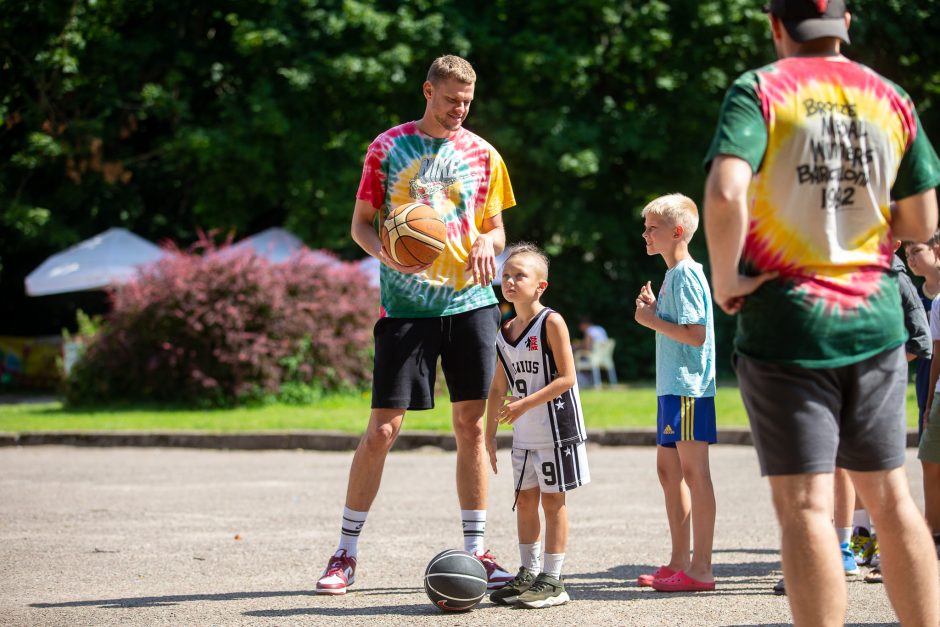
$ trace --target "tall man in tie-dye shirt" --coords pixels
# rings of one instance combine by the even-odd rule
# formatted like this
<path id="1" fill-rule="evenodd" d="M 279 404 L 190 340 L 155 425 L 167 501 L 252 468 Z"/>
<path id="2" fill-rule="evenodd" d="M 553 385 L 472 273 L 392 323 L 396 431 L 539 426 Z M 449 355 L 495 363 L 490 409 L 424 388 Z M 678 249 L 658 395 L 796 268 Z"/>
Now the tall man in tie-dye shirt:
<path id="1" fill-rule="evenodd" d="M 896 276 L 890 272 L 894 238 L 924 242 L 938 223 L 934 187 L 940 184 L 940 163 L 921 126 L 910 98 L 901 88 L 840 54 L 841 43 L 848 43 L 850 17 L 842 0 L 771 0 L 769 8 L 772 35 L 779 61 L 743 75 L 728 90 L 708 156 L 704 214 L 716 304 L 739 318 L 735 346 L 738 379 L 763 474 L 768 475 L 782 534 L 782 554 L 786 587 L 795 625 L 843 625 L 846 606 L 846 587 L 832 517 L 834 468 L 846 468 L 878 528 L 885 587 L 902 624 L 938 624 L 938 571 L 930 535 L 910 495 L 904 470 L 905 446 L 906 335 Z"/>
<path id="2" fill-rule="evenodd" d="M 438 358 L 450 393 L 457 448 L 457 494 L 460 505 L 465 549 L 478 557 L 487 570 L 490 590 L 498 588 L 514 577 L 499 566 L 482 544 L 486 519 L 487 473 L 483 433 L 485 405 L 495 366 L 495 342 L 500 316 L 491 281 L 497 271 L 495 257 L 506 245 L 501 212 L 516 205 L 507 170 L 501 156 L 490 144 L 462 126 L 473 100 L 476 75 L 468 61 L 449 54 L 434 60 L 423 86 L 426 108 L 422 119 L 405 123 L 380 134 L 368 148 L 351 225 L 352 238 L 369 254 L 382 261 L 380 280 L 382 316 L 374 328 L 375 354 L 371 416 L 351 465 L 338 547 L 315 587 L 320 594 L 343 594 L 353 582 L 358 555 L 358 538 L 379 487 L 385 459 L 400 429 L 406 410 L 432 409 Z M 411 267 L 399 265 L 384 250 L 375 225 L 398 205 L 417 201 L 433 207 L 446 225 L 447 240 L 443 253 L 429 265 Z M 412 512 L 414 525 L 420 525 L 423 512 Z"/>

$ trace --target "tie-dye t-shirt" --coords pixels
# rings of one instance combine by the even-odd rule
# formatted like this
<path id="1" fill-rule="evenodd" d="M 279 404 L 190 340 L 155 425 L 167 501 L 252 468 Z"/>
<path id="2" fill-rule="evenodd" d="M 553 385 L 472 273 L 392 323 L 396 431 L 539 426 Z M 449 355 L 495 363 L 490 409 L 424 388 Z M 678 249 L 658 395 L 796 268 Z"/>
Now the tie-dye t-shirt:
<path id="1" fill-rule="evenodd" d="M 776 269 L 781 278 L 768 282 L 747 298 L 738 318 L 735 348 L 748 357 L 815 368 L 832 367 L 854 363 L 904 343 L 906 336 L 896 276 L 889 272 L 893 253 L 889 202 L 923 192 L 940 184 L 940 161 L 921 127 L 911 100 L 903 90 L 866 67 L 840 57 L 791 57 L 742 75 L 729 90 L 722 107 L 718 127 L 705 161 L 707 168 L 717 155 L 734 155 L 747 161 L 755 172 L 748 194 L 750 218 L 742 260 L 742 272 L 751 275 Z"/>
<path id="2" fill-rule="evenodd" d="M 446 224 L 447 240 L 444 251 L 427 270 L 414 274 L 402 274 L 382 264 L 380 278 L 381 302 L 385 315 L 392 317 L 436 317 L 456 314 L 498 303 L 492 287 L 474 284 L 472 273 L 465 270 L 472 244 L 479 234 L 484 221 L 515 205 L 515 201 L 506 167 L 498 152 L 486 141 L 462 127 L 450 138 L 434 138 L 420 132 L 415 122 L 409 122 L 388 130 L 375 139 L 368 149 L 357 198 L 369 202 L 378 209 L 380 220 L 384 220 L 390 209 L 404 203 L 418 201 L 433 207 Z"/>

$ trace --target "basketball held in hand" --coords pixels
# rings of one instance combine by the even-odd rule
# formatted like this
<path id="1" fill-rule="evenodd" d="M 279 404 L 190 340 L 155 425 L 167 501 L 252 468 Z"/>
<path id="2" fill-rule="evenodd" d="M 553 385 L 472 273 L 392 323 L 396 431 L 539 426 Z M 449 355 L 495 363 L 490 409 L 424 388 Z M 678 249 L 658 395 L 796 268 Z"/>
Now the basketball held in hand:
<path id="1" fill-rule="evenodd" d="M 414 266 L 423 265 L 433 262 L 444 250 L 446 238 L 446 226 L 433 208 L 421 203 L 406 203 L 393 209 L 381 225 L 381 236 L 384 250 L 394 261 L 404 266 Z"/>

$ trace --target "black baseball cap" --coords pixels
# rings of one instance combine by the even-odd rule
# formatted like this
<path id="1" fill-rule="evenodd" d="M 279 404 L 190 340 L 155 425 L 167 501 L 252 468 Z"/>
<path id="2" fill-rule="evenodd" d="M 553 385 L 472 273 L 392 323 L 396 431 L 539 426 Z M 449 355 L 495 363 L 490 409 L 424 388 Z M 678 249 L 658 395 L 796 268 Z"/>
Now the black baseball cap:
<path id="1" fill-rule="evenodd" d="M 764 11 L 772 14 L 780 19 L 792 39 L 800 43 L 825 37 L 837 37 L 846 43 L 850 43 L 849 37 L 844 18 L 846 11 L 846 4 L 844 0 L 771 0 L 768 4 L 764 6 Z"/>

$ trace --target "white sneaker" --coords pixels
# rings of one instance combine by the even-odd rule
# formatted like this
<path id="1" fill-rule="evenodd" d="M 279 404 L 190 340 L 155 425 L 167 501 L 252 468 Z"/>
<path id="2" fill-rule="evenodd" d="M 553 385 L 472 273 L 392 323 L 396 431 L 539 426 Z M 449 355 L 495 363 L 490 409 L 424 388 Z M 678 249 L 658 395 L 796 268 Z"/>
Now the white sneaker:
<path id="1" fill-rule="evenodd" d="M 347 555 L 346 549 L 341 549 L 331 557 L 326 568 L 316 584 L 316 590 L 317 594 L 342 595 L 346 593 L 348 587 L 354 583 L 354 576 L 356 565 L 356 559 Z"/>

